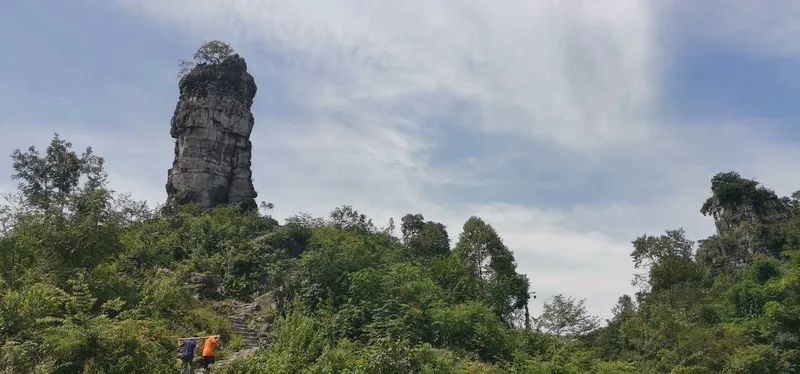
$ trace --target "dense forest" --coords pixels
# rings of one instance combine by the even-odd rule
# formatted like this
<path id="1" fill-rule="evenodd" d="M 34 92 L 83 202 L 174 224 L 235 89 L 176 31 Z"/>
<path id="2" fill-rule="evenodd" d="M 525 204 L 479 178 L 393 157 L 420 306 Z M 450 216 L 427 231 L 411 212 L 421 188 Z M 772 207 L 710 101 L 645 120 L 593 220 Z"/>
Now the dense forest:
<path id="1" fill-rule="evenodd" d="M 711 196 L 700 210 L 716 218 L 718 233 L 695 244 L 680 229 L 634 239 L 630 252 L 640 275 L 632 277 L 640 292 L 621 296 L 611 318 L 603 323 L 587 314 L 582 301 L 561 295 L 546 302 L 543 314 L 531 317 L 526 309 L 537 274 L 518 274 L 513 255 L 490 224 L 477 217 L 468 218 L 453 245 L 443 225 L 413 213 L 402 218 L 399 229 L 376 226 L 369 218 L 348 206 L 337 208 L 326 219 L 301 214 L 280 223 L 269 215 L 269 203 L 259 210 L 228 206 L 205 210 L 192 205 L 152 208 L 108 189 L 102 159 L 89 150 L 76 154 L 69 142 L 56 136 L 43 153 L 33 147 L 11 155 L 19 190 L 2 207 L 0 245 L 0 371 L 11 373 L 175 373 L 175 338 L 218 332 L 227 343 L 220 356 L 234 352 L 242 345 L 227 316 L 237 303 L 257 302 L 260 306 L 250 319 L 266 334 L 255 354 L 241 356 L 215 371 L 234 373 L 462 373 L 745 373 L 800 372 L 800 221 L 798 197 L 784 198 L 735 173 L 721 173 L 711 180 Z"/>

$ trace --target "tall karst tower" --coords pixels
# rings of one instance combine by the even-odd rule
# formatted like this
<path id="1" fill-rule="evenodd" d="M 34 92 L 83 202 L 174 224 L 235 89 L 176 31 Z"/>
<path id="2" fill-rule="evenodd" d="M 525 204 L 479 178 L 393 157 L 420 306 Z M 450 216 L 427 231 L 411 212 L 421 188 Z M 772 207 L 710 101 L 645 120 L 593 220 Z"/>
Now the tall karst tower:
<path id="1" fill-rule="evenodd" d="M 252 184 L 250 135 L 254 124 L 254 118 L 250 110 L 257 88 L 253 77 L 248 73 L 245 60 L 237 55 L 232 55 L 217 63 L 197 65 L 179 81 L 180 95 L 171 124 L 170 135 L 176 139 L 173 166 L 168 172 L 167 190 L 169 203 L 197 203 L 206 209 L 225 204 L 238 204 L 245 208 L 255 208 L 256 193 Z"/>

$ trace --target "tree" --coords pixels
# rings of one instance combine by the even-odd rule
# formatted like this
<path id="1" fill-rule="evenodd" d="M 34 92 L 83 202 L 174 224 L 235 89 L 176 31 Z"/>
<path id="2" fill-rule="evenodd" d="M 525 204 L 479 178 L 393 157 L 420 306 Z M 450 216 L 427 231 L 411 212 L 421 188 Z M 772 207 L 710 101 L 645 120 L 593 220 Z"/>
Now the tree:
<path id="1" fill-rule="evenodd" d="M 228 57 L 235 53 L 234 49 L 228 44 L 218 40 L 211 40 L 213 41 L 204 42 L 198 49 L 194 55 L 192 60 L 180 60 L 180 67 L 179 76 L 182 77 L 189 73 L 194 67 L 200 64 L 217 64 L 223 61 Z"/>
<path id="2" fill-rule="evenodd" d="M 665 235 L 655 236 L 643 235 L 633 241 L 634 250 L 631 254 L 636 268 L 651 266 L 668 257 L 677 257 L 686 259 L 690 259 L 692 255 L 693 242 L 685 238 L 685 232 L 682 228 L 675 230 L 667 230 Z"/>
<path id="3" fill-rule="evenodd" d="M 406 242 L 410 239 L 419 234 L 423 229 L 425 224 L 423 215 L 418 213 L 419 214 L 407 214 L 401 218 L 401 230 L 403 237 L 403 241 Z"/>
<path id="4" fill-rule="evenodd" d="M 529 284 L 526 275 L 516 274 L 516 266 L 513 254 L 504 244 L 494 229 L 478 217 L 471 217 L 464 225 L 459 241 L 454 250 L 454 254 L 466 264 L 473 276 L 477 278 L 479 282 L 481 297 L 490 304 L 498 315 L 508 320 L 512 312 L 525 306 L 529 299 Z"/>
<path id="5" fill-rule="evenodd" d="M 229 45 L 218 40 L 211 40 L 213 41 L 206 42 L 198 49 L 194 56 L 195 62 L 199 64 L 201 63 L 216 64 L 221 62 L 226 58 L 233 54 L 234 52 L 233 48 Z"/>
<path id="6" fill-rule="evenodd" d="M 359 212 L 351 206 L 347 205 L 335 208 L 329 215 L 331 224 L 339 228 L 367 233 L 376 232 L 377 230 L 371 219 L 364 214 Z"/>
<path id="7" fill-rule="evenodd" d="M 596 344 L 600 350 L 601 356 L 607 359 L 617 359 L 620 353 L 631 347 L 622 331 L 622 327 L 636 312 L 636 307 L 632 298 L 627 294 L 619 297 L 617 303 L 612 310 L 612 318 L 606 321 L 607 325 L 600 329 L 596 340 Z"/>
<path id="8" fill-rule="evenodd" d="M 104 160 L 100 157 L 94 155 L 91 147 L 87 147 L 85 151 L 79 155 L 72 150 L 72 144 L 55 134 L 43 156 L 34 146 L 29 147 L 27 152 L 23 152 L 18 149 L 13 152 L 12 156 L 15 173 L 12 178 L 20 181 L 19 188 L 28 204 L 36 208 L 44 210 L 56 209 L 62 213 L 67 209 L 71 199 L 80 193 L 90 193 L 101 189 L 105 186 L 106 176 L 103 168 Z"/>
<path id="9" fill-rule="evenodd" d="M 462 232 L 459 237 L 459 241 L 455 247 L 455 251 L 469 267 L 472 273 L 482 281 L 489 282 L 496 278 L 501 273 L 508 273 L 509 268 L 513 265 L 513 257 L 505 246 L 495 230 L 481 219 L 477 217 L 472 217 L 465 222 Z"/>
<path id="10" fill-rule="evenodd" d="M 588 314 L 585 305 L 585 299 L 577 301 L 571 297 L 558 294 L 545 303 L 543 307 L 543 312 L 537 320 L 537 327 L 543 329 L 552 334 L 572 339 L 578 337 L 583 336 L 596 329 L 600 323 L 599 318 Z"/>
<path id="11" fill-rule="evenodd" d="M 631 254 L 634 261 L 635 268 L 646 270 L 647 277 L 642 273 L 635 275 L 634 284 L 641 286 L 645 291 L 649 285 L 651 291 L 661 289 L 665 289 L 677 284 L 700 280 L 703 276 L 702 270 L 693 260 L 693 242 L 685 238 L 685 232 L 682 228 L 675 230 L 667 230 L 664 235 L 657 236 L 643 235 L 632 242 L 634 249 Z"/>
<path id="12" fill-rule="evenodd" d="M 619 297 L 617 304 L 613 307 L 612 312 L 613 316 L 611 321 L 618 321 L 623 320 L 631 314 L 635 312 L 635 305 L 633 299 L 628 295 L 626 294 Z"/>
<path id="13" fill-rule="evenodd" d="M 425 222 L 424 217 L 420 214 L 408 214 L 401 219 L 402 223 L 401 229 L 403 236 L 403 241 L 406 247 L 413 258 L 422 258 L 440 255 L 446 255 L 450 250 L 449 238 L 445 226 L 440 223 L 429 221 Z"/>

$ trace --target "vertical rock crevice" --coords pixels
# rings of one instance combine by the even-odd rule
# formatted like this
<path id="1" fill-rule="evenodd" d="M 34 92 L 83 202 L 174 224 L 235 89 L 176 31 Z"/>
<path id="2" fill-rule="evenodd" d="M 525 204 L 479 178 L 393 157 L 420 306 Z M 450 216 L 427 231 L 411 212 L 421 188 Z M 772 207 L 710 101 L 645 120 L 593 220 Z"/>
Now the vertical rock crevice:
<path id="1" fill-rule="evenodd" d="M 168 203 L 175 204 L 197 203 L 204 209 L 226 204 L 237 204 L 245 208 L 255 208 L 256 193 L 252 184 L 250 135 L 255 121 L 250 110 L 257 88 L 253 77 L 248 73 L 245 60 L 237 55 L 233 55 L 216 64 L 199 64 L 179 81 L 180 95 L 171 124 L 170 134 L 176 140 L 174 165 L 169 169 L 167 185 Z"/>

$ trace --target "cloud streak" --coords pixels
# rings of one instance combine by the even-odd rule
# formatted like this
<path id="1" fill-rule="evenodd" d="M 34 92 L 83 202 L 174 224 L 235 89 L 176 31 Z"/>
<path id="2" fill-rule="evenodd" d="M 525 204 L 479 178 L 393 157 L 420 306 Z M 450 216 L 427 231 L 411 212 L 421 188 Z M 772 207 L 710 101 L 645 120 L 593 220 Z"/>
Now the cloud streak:
<path id="1" fill-rule="evenodd" d="M 551 1 L 493 4 L 478 1 L 461 3 L 399 2 L 352 2 L 324 3 L 301 1 L 288 3 L 273 1 L 220 3 L 212 1 L 180 1 L 166 2 L 142 0 L 125 4 L 167 23 L 177 23 L 195 29 L 200 24 L 204 30 L 217 30 L 241 40 L 254 42 L 283 57 L 320 80 L 311 101 L 315 106 L 340 109 L 358 107 L 363 114 L 371 109 L 387 111 L 386 103 L 428 96 L 433 92 L 454 96 L 469 103 L 479 114 L 479 120 L 471 124 L 488 133 L 506 133 L 552 142 L 578 150 L 590 149 L 634 141 L 648 134 L 647 117 L 655 99 L 652 87 L 657 79 L 650 13 L 644 3 L 631 2 L 601 5 L 591 1 L 568 3 Z M 417 103 L 425 113 L 434 110 Z"/>

